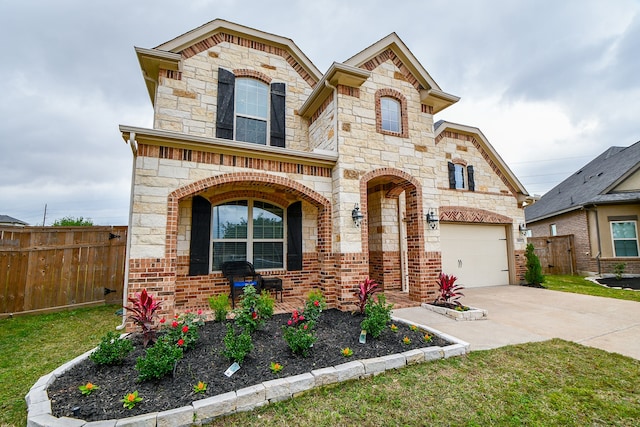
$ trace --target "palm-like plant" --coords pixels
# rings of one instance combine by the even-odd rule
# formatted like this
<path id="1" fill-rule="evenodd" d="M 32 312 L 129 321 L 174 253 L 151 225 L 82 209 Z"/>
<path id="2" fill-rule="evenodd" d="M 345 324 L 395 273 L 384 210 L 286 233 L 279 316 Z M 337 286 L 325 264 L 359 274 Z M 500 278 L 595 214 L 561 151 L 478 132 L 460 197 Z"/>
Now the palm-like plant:
<path id="1" fill-rule="evenodd" d="M 369 300 L 378 290 L 378 284 L 369 278 L 366 278 L 364 282 L 359 285 L 358 291 L 356 291 L 356 295 L 358 298 L 358 306 L 360 314 L 364 314 L 365 309 L 366 305 Z"/>
<path id="2" fill-rule="evenodd" d="M 462 304 L 457 300 L 464 295 L 461 291 L 465 287 L 455 284 L 457 277 L 445 274 L 441 272 L 437 282 L 440 294 L 434 302 L 435 305 L 454 306 L 461 306 Z"/>
<path id="3" fill-rule="evenodd" d="M 153 342 L 155 338 L 155 331 L 153 322 L 153 318 L 156 311 L 160 309 L 161 305 L 160 301 L 156 300 L 143 289 L 141 293 L 135 293 L 134 297 L 129 297 L 128 299 L 132 306 L 128 307 L 123 307 L 133 313 L 128 318 L 135 324 L 141 328 L 143 336 L 143 346 L 146 347 L 149 342 Z"/>

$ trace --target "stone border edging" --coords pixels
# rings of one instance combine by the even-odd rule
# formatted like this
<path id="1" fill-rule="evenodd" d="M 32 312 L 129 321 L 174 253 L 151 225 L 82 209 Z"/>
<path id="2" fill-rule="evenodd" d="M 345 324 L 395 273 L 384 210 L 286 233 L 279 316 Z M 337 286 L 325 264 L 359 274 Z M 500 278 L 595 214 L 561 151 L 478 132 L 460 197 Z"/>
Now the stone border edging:
<path id="1" fill-rule="evenodd" d="M 457 321 L 487 320 L 488 316 L 488 311 L 484 309 L 469 307 L 468 306 L 469 310 L 465 311 L 459 311 L 426 303 L 422 303 L 421 306 L 423 308 L 436 313 L 444 315 Z"/>
<path id="2" fill-rule="evenodd" d="M 246 411 L 275 402 L 291 399 L 315 388 L 331 384 L 378 375 L 388 370 L 401 368 L 410 365 L 467 354 L 470 350 L 470 344 L 432 328 L 392 316 L 393 321 L 416 326 L 455 344 L 443 347 L 433 346 L 379 357 L 348 362 L 340 365 L 313 370 L 308 373 L 271 380 L 252 386 L 199 400 L 193 401 L 191 405 L 160 412 L 149 413 L 133 417 L 92 422 L 66 417 L 58 418 L 53 416 L 51 405 L 47 392 L 48 386 L 72 367 L 87 358 L 95 349 L 90 350 L 43 376 L 32 386 L 25 398 L 28 410 L 27 427 L 123 427 L 127 426 L 170 427 L 190 426 L 205 423 L 221 416 Z"/>

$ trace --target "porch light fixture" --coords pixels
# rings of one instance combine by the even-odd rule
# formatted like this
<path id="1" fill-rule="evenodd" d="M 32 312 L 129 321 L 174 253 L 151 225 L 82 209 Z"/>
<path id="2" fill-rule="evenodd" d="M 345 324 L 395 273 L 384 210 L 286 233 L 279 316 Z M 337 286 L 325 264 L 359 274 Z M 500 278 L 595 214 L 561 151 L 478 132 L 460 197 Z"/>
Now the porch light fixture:
<path id="1" fill-rule="evenodd" d="M 354 208 L 352 211 L 351 215 L 353 220 L 356 227 L 360 227 L 362 221 L 364 217 L 363 213 L 361 212 L 359 207 L 357 203 L 356 203 Z"/>
<path id="2" fill-rule="evenodd" d="M 430 228 L 430 229 L 434 230 L 438 228 L 439 220 L 439 219 L 434 209 L 430 209 L 426 216 L 426 220 Z"/>
<path id="3" fill-rule="evenodd" d="M 519 224 L 519 229 L 521 236 L 526 237 L 528 233 L 529 230 L 527 229 L 526 224 L 522 223 Z"/>

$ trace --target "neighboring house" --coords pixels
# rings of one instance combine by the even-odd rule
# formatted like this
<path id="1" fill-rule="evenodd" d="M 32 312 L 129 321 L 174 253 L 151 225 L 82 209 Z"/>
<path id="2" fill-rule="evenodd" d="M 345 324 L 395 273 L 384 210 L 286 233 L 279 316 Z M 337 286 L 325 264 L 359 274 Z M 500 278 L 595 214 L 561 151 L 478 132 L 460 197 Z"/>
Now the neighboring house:
<path id="1" fill-rule="evenodd" d="M 434 116 L 460 99 L 443 91 L 394 32 L 322 74 L 291 40 L 218 19 L 152 49 L 135 48 L 154 109 L 154 129 L 120 126 L 124 140 L 130 144 L 134 156 L 128 273 L 128 295 L 146 288 L 161 298 L 166 311 L 206 308 L 209 295 L 230 292 L 219 268 L 224 261 L 249 259 L 264 276 L 278 276 L 284 280 L 284 296 L 304 296 L 312 287 L 321 289 L 331 306 L 350 309 L 357 285 L 370 275 L 386 290 L 405 290 L 414 301 L 433 301 L 440 271 L 459 276 L 461 284 L 472 286 L 518 283 L 523 275 L 525 242 L 518 229 L 524 222 L 523 203 L 529 195 L 478 128 L 440 121 L 434 127 Z"/>
<path id="2" fill-rule="evenodd" d="M 577 270 L 581 273 L 613 273 L 613 266 L 621 262 L 626 264 L 626 272 L 640 274 L 640 261 L 638 245 L 638 217 L 640 213 L 640 142 L 628 147 L 611 147 L 562 182 L 525 209 L 527 225 L 533 237 L 561 235 L 573 235 Z"/>
<path id="3" fill-rule="evenodd" d="M 7 215 L 0 215 L 0 226 L 28 226 L 28 223 L 25 222 Z"/>

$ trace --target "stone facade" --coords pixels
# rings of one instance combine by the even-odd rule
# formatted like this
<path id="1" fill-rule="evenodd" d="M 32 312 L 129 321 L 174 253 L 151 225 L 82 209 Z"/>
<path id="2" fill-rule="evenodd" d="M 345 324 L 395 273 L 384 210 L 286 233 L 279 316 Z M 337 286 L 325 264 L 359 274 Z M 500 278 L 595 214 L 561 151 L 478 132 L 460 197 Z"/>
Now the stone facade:
<path id="1" fill-rule="evenodd" d="M 438 229 L 431 229 L 424 220 L 428 209 L 439 209 L 441 221 L 500 224 L 512 238 L 508 245 L 511 283 L 517 283 L 523 272 L 524 240 L 519 236 L 518 225 L 523 222 L 522 202 L 528 194 L 478 129 L 447 123 L 434 126 L 434 115 L 459 99 L 442 91 L 395 34 L 390 35 L 322 75 L 292 41 L 218 19 L 153 49 L 137 49 L 154 109 L 154 129 L 121 126 L 123 137 L 131 146 L 135 158 L 133 175 L 128 275 L 128 295 L 145 288 L 161 297 L 166 313 L 208 308 L 208 296 L 229 291 L 221 272 L 209 268 L 207 273 L 192 274 L 194 236 L 202 232 L 193 222 L 195 197 L 202 197 L 213 206 L 232 200 L 261 200 L 287 210 L 301 203 L 302 269 L 277 268 L 261 270 L 261 275 L 282 277 L 285 297 L 305 295 L 312 287 L 321 289 L 331 306 L 350 309 L 357 285 L 370 275 L 388 290 L 406 289 L 415 302 L 434 299 L 437 275 L 441 270 L 440 235 Z M 268 85 L 281 84 L 286 88 L 284 119 L 284 146 L 261 145 L 217 137 L 217 119 L 226 112 L 219 106 L 223 71 Z M 476 188 L 450 189 L 448 165 L 451 161 L 472 169 Z M 386 97 L 396 101 L 400 109 L 398 132 L 385 130 L 380 101 Z M 361 226 L 355 226 L 350 214 L 356 205 L 365 214 Z M 267 124 L 274 127 L 278 120 L 272 115 Z"/>

